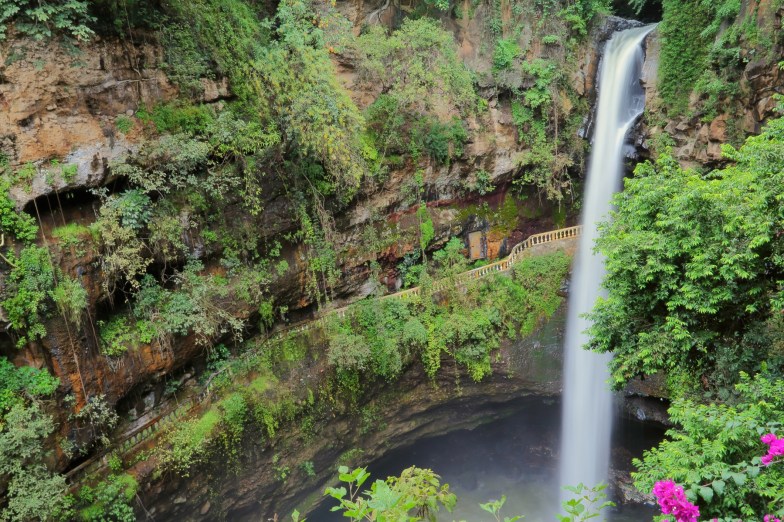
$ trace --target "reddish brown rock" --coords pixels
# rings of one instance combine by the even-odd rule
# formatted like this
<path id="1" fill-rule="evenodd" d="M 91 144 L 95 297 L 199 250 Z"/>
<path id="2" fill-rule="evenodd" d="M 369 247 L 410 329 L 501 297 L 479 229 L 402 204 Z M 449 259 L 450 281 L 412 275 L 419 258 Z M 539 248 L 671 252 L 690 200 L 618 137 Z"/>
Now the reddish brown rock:
<path id="1" fill-rule="evenodd" d="M 728 141 L 727 136 L 727 120 L 729 116 L 726 114 L 722 114 L 716 118 L 711 122 L 709 127 L 710 131 L 709 134 L 710 140 L 724 143 Z"/>

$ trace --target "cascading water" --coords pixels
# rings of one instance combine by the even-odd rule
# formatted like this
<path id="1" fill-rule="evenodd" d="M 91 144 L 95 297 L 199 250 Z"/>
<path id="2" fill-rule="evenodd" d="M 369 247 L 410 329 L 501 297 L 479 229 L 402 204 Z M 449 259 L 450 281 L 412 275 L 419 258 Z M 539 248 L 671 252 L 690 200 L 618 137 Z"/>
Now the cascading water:
<path id="1" fill-rule="evenodd" d="M 643 60 L 642 41 L 654 26 L 645 26 L 615 33 L 607 45 L 602 59 L 594 140 L 588 172 L 582 220 L 584 226 L 570 287 L 565 354 L 560 480 L 561 486 L 584 484 L 590 488 L 607 480 L 609 461 L 612 411 L 612 396 L 607 383 L 609 354 L 597 354 L 582 349 L 588 340 L 585 331 L 590 325 L 583 315 L 591 310 L 600 292 L 600 286 L 604 276 L 604 259 L 592 252 L 597 232 L 597 222 L 605 218 L 610 209 L 611 197 L 619 189 L 623 171 L 622 164 L 623 150 L 627 132 L 644 109 L 644 93 L 639 82 Z"/>

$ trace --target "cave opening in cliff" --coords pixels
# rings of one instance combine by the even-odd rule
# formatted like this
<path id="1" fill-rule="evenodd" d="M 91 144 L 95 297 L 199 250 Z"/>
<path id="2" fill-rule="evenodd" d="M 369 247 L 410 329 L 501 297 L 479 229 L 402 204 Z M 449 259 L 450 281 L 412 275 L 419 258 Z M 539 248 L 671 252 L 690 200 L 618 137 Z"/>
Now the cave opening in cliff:
<path id="1" fill-rule="evenodd" d="M 37 219 L 44 233 L 48 238 L 53 229 L 69 224 L 76 223 L 82 225 L 88 225 L 95 221 L 95 212 L 99 198 L 87 188 L 80 188 L 71 190 L 50 193 L 41 195 L 30 201 L 24 206 L 24 211 Z"/>

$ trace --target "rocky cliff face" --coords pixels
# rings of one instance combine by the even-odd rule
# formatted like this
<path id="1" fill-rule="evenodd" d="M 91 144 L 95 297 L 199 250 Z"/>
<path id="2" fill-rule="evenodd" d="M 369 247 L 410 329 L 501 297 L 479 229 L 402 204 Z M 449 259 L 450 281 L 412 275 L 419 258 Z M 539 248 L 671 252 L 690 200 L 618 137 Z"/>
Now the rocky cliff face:
<path id="1" fill-rule="evenodd" d="M 81 330 L 70 327 L 59 316 L 48 320 L 46 337 L 19 352 L 6 342 L 0 352 L 21 364 L 50 368 L 62 381 L 61 394 L 74 394 L 78 408 L 90 396 L 104 394 L 111 405 L 117 405 L 133 419 L 144 416 L 162 398 L 165 381 L 173 374 L 191 376 L 206 352 L 194 335 L 179 337 L 164 346 L 157 342 L 142 345 L 120 357 L 106 358 L 98 347 L 97 324 L 111 307 L 121 304 L 106 291 L 100 266 L 101 254 L 94 248 L 75 249 L 51 237 L 53 228 L 66 223 L 91 224 L 95 218 L 100 201 L 87 191 L 98 186 L 112 189 L 123 182 L 112 175 L 111 162 L 137 153 L 145 135 L 137 122 L 126 128 L 123 118 L 136 122 L 139 111 L 176 98 L 179 92 L 163 71 L 164 56 L 161 46 L 152 36 L 131 41 L 102 38 L 77 48 L 56 42 L 40 43 L 10 37 L 2 46 L 0 77 L 0 151 L 12 166 L 32 165 L 35 173 L 24 183 L 16 184 L 10 192 L 19 208 L 38 216 L 44 237 L 64 273 L 78 279 L 89 292 L 89 312 Z M 471 20 L 444 20 L 454 31 L 463 58 L 482 78 L 480 86 L 488 103 L 487 111 L 467 122 L 470 136 L 463 155 L 446 166 L 428 168 L 424 173 L 424 192 L 436 234 L 431 248 L 439 248 L 447 239 L 474 231 L 484 232 L 490 258 L 505 255 L 511 246 L 533 232 L 557 227 L 558 207 L 532 195 L 524 202 L 508 193 L 520 168 L 515 157 L 521 151 L 508 96 L 493 86 L 490 71 L 491 52 L 481 44 L 486 18 L 481 8 Z M 353 204 L 336 219 L 334 243 L 347 246 L 339 259 L 342 277 L 333 290 L 334 306 L 367 295 L 382 285 L 394 290 L 401 284 L 395 265 L 417 245 L 417 207 L 407 200 L 405 187 L 414 174 L 408 167 L 392 171 L 382 189 L 364 190 Z M 305 288 L 307 261 L 303 246 L 284 242 L 283 255 L 291 268 L 273 283 L 271 290 L 278 304 L 288 306 L 292 318 L 309 313 L 314 303 Z M 573 77 L 576 92 L 587 100 L 591 98 L 601 42 L 622 22 L 611 18 L 599 27 L 576 59 Z M 259 218 L 270 238 L 295 230 L 294 209 L 273 181 L 265 193 L 264 214 Z M 404 16 L 405 7 L 347 2 L 338 5 L 354 20 L 373 19 L 385 24 Z M 360 107 L 365 107 L 373 95 L 355 86 L 352 63 L 339 57 L 335 64 L 343 81 Z M 219 103 L 232 95 L 225 79 L 202 79 L 202 103 Z M 492 192 L 482 195 L 465 190 L 480 170 L 488 173 Z M 59 411 L 64 434 L 89 445 L 89 434 L 78 434 L 65 411 Z M 240 319 L 252 316 L 256 309 L 233 302 L 216 303 Z M 367 243 L 367 234 L 372 229 L 386 242 L 379 251 Z M 369 261 L 381 262 L 380 279 L 370 279 Z M 531 41 L 530 57 L 552 52 Z M 214 260 L 206 259 L 207 270 L 219 270 Z"/>
<path id="2" fill-rule="evenodd" d="M 136 42 L 98 38 L 80 47 L 60 42 L 46 43 L 14 38 L 12 33 L 0 52 L 3 64 L 0 68 L 0 151 L 12 165 L 34 164 L 40 172 L 27 187 L 15 187 L 12 193 L 20 208 L 37 197 L 61 192 L 105 185 L 109 174 L 108 163 L 137 151 L 140 138 L 138 129 L 122 132 L 117 124 L 118 118 L 133 116 L 140 109 L 173 99 L 179 92 L 162 70 L 163 53 L 160 44 L 152 40 Z M 205 78 L 203 102 L 214 102 L 229 95 L 226 79 L 216 81 Z M 76 165 L 76 171 L 65 175 L 50 166 L 53 159 L 64 165 Z"/>
<path id="3" fill-rule="evenodd" d="M 761 44 L 745 43 L 739 49 L 739 60 L 744 63 L 738 82 L 737 93 L 719 101 L 715 116 L 700 110 L 700 99 L 692 95 L 689 109 L 686 114 L 673 116 L 665 109 L 657 88 L 661 46 L 661 35 L 657 29 L 651 33 L 646 42 L 647 50 L 642 79 L 646 90 L 646 112 L 637 136 L 638 151 L 644 157 L 650 157 L 666 146 L 671 146 L 673 155 L 685 166 L 692 167 L 706 166 L 712 168 L 722 163 L 721 144 L 728 143 L 738 146 L 746 136 L 758 133 L 764 122 L 776 115 L 776 95 L 784 94 L 784 73 L 778 63 L 783 50 L 778 46 L 769 49 L 763 48 Z M 720 40 L 722 33 L 735 29 L 743 23 L 780 32 L 784 15 L 784 7 L 776 7 L 775 2 L 748 0 L 743 2 L 741 13 L 734 24 L 725 26 L 716 38 Z M 691 91 L 695 86 L 683 86 L 684 90 Z M 671 138 L 662 140 L 662 135 Z"/>

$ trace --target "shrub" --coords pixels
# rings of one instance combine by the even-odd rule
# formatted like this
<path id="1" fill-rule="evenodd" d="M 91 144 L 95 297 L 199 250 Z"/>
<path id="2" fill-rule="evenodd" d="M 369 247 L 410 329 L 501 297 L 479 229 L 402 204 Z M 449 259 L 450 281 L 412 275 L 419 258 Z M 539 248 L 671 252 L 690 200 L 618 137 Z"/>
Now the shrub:
<path id="1" fill-rule="evenodd" d="M 117 357 L 125 354 L 129 347 L 133 347 L 138 340 L 137 334 L 132 327 L 128 318 L 124 313 L 111 318 L 106 321 L 98 320 L 99 335 L 101 342 L 101 352 L 105 355 L 111 357 Z"/>
<path id="2" fill-rule="evenodd" d="M 182 23 L 173 23 L 165 25 L 161 32 L 161 38 L 165 53 L 165 62 L 162 66 L 167 75 L 181 90 L 182 94 L 191 97 L 201 95 L 203 91 L 203 86 L 200 81 L 201 78 L 214 78 L 214 73 L 210 66 L 209 56 L 201 49 L 191 33 L 191 28 Z"/>
<path id="3" fill-rule="evenodd" d="M 781 429 L 781 420 L 784 416 L 784 383 L 777 372 L 771 373 L 763 367 L 763 373 L 752 377 L 742 373 L 734 395 L 727 403 L 702 404 L 692 399 L 679 399 L 673 402 L 669 414 L 675 426 L 667 431 L 667 439 L 654 448 L 645 452 L 642 460 L 635 459 L 634 464 L 638 471 L 633 474 L 636 488 L 644 492 L 651 491 L 657 481 L 670 479 L 684 485 L 687 499 L 699 504 L 701 513 L 707 520 L 718 516 L 723 520 L 759 520 L 762 513 L 776 512 L 781 515 L 781 496 L 784 489 L 784 471 L 781 466 L 764 467 L 761 458 L 765 452 L 765 446 L 760 441 L 760 434 L 770 433 Z"/>
<path id="4" fill-rule="evenodd" d="M 137 117 L 144 123 L 151 123 L 159 133 L 177 134 L 182 133 L 191 136 L 199 134 L 204 134 L 208 127 L 214 119 L 214 114 L 208 105 L 197 105 L 180 101 L 170 103 L 158 104 L 150 111 L 143 109 L 137 112 Z"/>
<path id="5" fill-rule="evenodd" d="M 80 489 L 77 498 L 77 507 L 78 519 L 87 522 L 133 522 L 137 519 L 130 504 L 136 495 L 138 488 L 138 484 L 135 478 L 130 474 L 112 475 L 93 486 L 85 486 Z"/>
<path id="6" fill-rule="evenodd" d="M 416 156 L 417 152 L 421 146 L 425 152 L 435 163 L 443 165 L 447 164 L 453 159 L 463 155 L 463 147 L 469 137 L 466 130 L 460 119 L 454 119 L 448 123 L 443 123 L 432 117 L 426 117 L 419 120 L 412 131 L 411 142 L 412 155 Z"/>
<path id="7" fill-rule="evenodd" d="M 510 67 L 515 59 L 520 55 L 521 49 L 515 40 L 510 38 L 511 39 L 501 39 L 497 41 L 493 57 L 493 67 L 495 71 L 499 71 L 504 70 Z"/>
<path id="8" fill-rule="evenodd" d="M 5 180 L 0 183 L 0 231 L 8 234 L 24 242 L 29 243 L 35 240 L 38 232 L 38 227 L 34 218 L 24 212 L 17 212 L 16 205 L 9 195 L 10 184 Z"/>
<path id="9" fill-rule="evenodd" d="M 344 332 L 340 332 L 330 337 L 328 352 L 328 362 L 339 369 L 362 370 L 366 370 L 371 359 L 371 352 L 369 347 L 360 335 Z"/>
<path id="10" fill-rule="evenodd" d="M 127 116 L 122 115 L 115 118 L 115 125 L 118 131 L 123 134 L 127 134 L 133 127 L 133 120 Z"/>
<path id="11" fill-rule="evenodd" d="M 86 226 L 74 223 L 70 223 L 66 225 L 57 227 L 52 230 L 51 236 L 60 241 L 61 246 L 68 248 L 75 246 L 79 246 L 91 237 L 90 229 Z"/>
<path id="12" fill-rule="evenodd" d="M 26 398 L 36 399 L 50 395 L 55 392 L 59 384 L 59 380 L 51 375 L 47 371 L 28 366 L 16 367 L 4 357 L 0 357 L 0 419 L 14 404 L 23 403 Z"/>
<path id="13" fill-rule="evenodd" d="M 61 277 L 59 282 L 55 288 L 50 291 L 50 295 L 61 315 L 73 325 L 80 326 L 83 314 L 87 307 L 88 303 L 88 295 L 86 290 L 78 280 L 67 277 Z"/>
<path id="14" fill-rule="evenodd" d="M 5 312 L 12 327 L 20 336 L 17 341 L 17 346 L 22 347 L 27 343 L 43 337 L 46 333 L 43 322 L 49 313 L 49 292 L 53 289 L 55 273 L 47 249 L 43 247 L 28 246 L 21 251 L 18 257 L 9 252 L 9 260 L 12 265 L 12 269 L 5 281 L 5 287 L 2 292 L 3 300 L 0 304 Z"/>
<path id="15" fill-rule="evenodd" d="M 167 450 L 162 452 L 161 460 L 163 465 L 172 469 L 185 477 L 189 476 L 190 469 L 207 457 L 210 444 L 217 433 L 220 421 L 219 411 L 214 407 L 198 418 L 186 420 L 180 423 L 166 435 L 166 441 L 171 447 Z"/>
<path id="16" fill-rule="evenodd" d="M 136 189 L 132 189 L 124 192 L 119 195 L 108 200 L 106 204 L 112 209 L 118 212 L 120 220 L 122 226 L 131 230 L 137 231 L 145 227 L 151 217 L 152 211 L 152 202 L 149 196 Z"/>
<path id="17" fill-rule="evenodd" d="M 13 405 L 4 415 L 1 420 L 4 429 L 0 431 L 0 474 L 5 480 L 5 501 L 0 513 L 0 519 L 11 522 L 26 522 L 30 520 L 61 520 L 67 517 L 68 502 L 66 497 L 67 489 L 65 477 L 50 472 L 45 465 L 47 455 L 45 450 L 44 441 L 56 430 L 52 417 L 44 413 L 38 403 L 33 402 L 28 405 L 20 402 Z"/>

